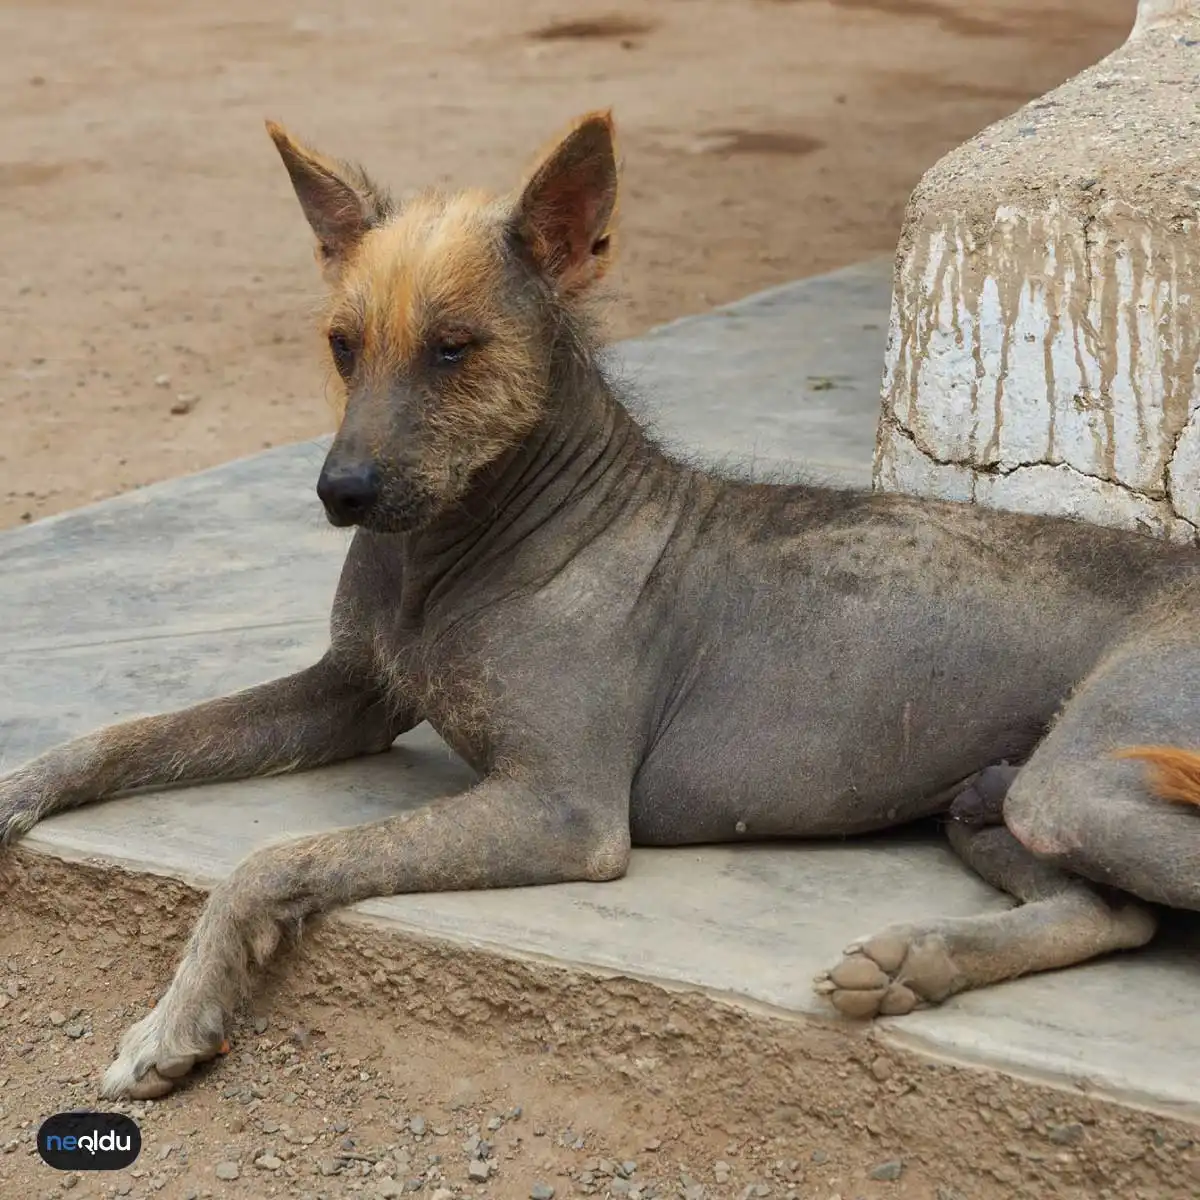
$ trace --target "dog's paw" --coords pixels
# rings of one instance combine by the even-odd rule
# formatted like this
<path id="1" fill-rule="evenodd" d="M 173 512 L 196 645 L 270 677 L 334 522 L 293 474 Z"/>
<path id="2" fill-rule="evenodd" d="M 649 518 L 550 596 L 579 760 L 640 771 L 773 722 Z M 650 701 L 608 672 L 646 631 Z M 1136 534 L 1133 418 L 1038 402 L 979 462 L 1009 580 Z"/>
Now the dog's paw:
<path id="1" fill-rule="evenodd" d="M 907 1014 L 915 1009 L 939 1003 L 963 988 L 966 979 L 958 969 L 941 934 L 925 930 L 897 928 L 848 947 L 840 963 L 830 970 L 817 976 L 813 987 L 844 1016 L 860 1019 Z"/>
<path id="2" fill-rule="evenodd" d="M 168 1093 L 198 1065 L 229 1050 L 222 1034 L 211 1034 L 185 1039 L 167 1033 L 167 1006 L 162 1003 L 145 1017 L 127 1030 L 120 1040 L 117 1056 L 103 1076 L 101 1095 L 104 1099 L 156 1099 Z"/>

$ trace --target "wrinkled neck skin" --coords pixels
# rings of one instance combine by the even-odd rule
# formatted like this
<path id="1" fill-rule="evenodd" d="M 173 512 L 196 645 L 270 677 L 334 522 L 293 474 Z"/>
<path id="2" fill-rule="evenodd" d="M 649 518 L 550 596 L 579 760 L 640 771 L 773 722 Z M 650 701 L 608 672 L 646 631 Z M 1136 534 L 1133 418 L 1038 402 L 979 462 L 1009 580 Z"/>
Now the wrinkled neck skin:
<path id="1" fill-rule="evenodd" d="M 407 535 L 404 551 L 405 591 L 423 607 L 463 582 L 485 588 L 491 580 L 506 594 L 553 576 L 579 549 L 620 517 L 648 480 L 679 471 L 648 440 L 642 429 L 613 393 L 593 353 L 570 349 L 556 352 L 551 364 L 543 419 L 517 448 L 480 472 L 464 497 L 418 533 Z"/>

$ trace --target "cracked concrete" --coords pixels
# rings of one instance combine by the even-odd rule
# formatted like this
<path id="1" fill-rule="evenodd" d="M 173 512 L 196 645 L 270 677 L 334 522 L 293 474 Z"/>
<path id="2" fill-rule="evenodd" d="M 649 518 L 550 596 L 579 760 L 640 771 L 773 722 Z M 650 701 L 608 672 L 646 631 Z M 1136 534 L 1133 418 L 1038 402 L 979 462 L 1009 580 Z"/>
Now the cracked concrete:
<path id="1" fill-rule="evenodd" d="M 1200 326 L 1194 310 L 1200 291 L 1200 254 L 1195 245 L 1200 209 L 1200 0 L 1154 0 L 1140 6 L 1137 27 L 1127 43 L 1107 59 L 968 142 L 929 170 L 911 199 L 897 257 L 874 469 L 875 484 L 882 488 L 1064 515 L 1145 531 L 1179 542 L 1194 542 L 1200 526 Z"/>
<path id="2" fill-rule="evenodd" d="M 1181 501 L 1188 516 L 1181 516 L 1169 489 L 1162 499 L 1078 470 L 1063 462 L 975 463 L 968 460 L 942 459 L 921 444 L 916 434 L 885 413 L 880 422 L 879 442 L 889 441 L 887 457 L 876 456 L 876 487 L 986 504 L 995 507 L 1047 513 L 1100 523 L 1112 523 L 1111 514 L 1117 509 L 1131 517 L 1130 526 L 1180 544 L 1196 541 L 1200 530 L 1190 516 L 1198 507 L 1185 492 Z M 1185 470 L 1200 477 L 1200 457 L 1188 463 Z"/>

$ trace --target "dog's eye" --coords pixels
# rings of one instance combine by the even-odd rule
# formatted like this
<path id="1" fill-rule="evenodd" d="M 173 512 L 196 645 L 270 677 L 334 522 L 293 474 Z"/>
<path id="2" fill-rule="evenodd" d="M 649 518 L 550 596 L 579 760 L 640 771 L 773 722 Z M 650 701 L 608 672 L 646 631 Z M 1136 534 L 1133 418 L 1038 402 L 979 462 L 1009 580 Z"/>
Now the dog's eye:
<path id="1" fill-rule="evenodd" d="M 437 342 L 434 347 L 434 359 L 440 365 L 448 366 L 460 363 L 465 359 L 473 344 L 470 340 L 457 339 L 449 340 L 450 339 Z"/>
<path id="2" fill-rule="evenodd" d="M 356 349 L 349 336 L 344 333 L 335 331 L 330 333 L 328 339 L 331 353 L 336 367 L 340 375 L 344 378 L 348 378 L 353 373 L 356 357 Z"/>

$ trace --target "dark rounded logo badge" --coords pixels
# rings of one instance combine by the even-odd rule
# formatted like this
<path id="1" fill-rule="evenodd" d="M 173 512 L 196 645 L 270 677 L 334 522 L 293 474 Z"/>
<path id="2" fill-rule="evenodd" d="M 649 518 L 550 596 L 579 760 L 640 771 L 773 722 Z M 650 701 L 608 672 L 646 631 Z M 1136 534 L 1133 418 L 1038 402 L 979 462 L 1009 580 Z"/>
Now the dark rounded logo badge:
<path id="1" fill-rule="evenodd" d="M 117 1170 L 129 1167 L 138 1157 L 141 1147 L 141 1132 L 131 1117 L 113 1113 L 76 1111 L 55 1114 L 47 1118 L 38 1129 L 37 1148 L 42 1159 L 53 1168 L 66 1171 Z"/>

